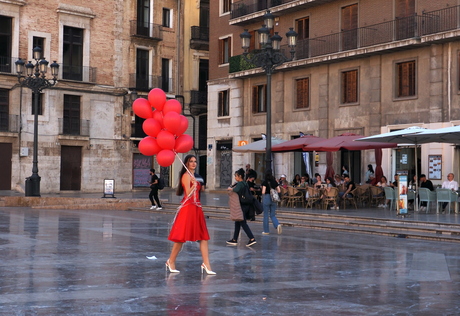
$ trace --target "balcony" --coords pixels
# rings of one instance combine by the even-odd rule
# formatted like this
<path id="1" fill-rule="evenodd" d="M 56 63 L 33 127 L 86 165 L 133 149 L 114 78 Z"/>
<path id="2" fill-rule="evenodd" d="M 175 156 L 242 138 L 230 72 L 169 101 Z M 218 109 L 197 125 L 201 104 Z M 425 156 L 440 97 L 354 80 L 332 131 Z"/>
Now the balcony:
<path id="1" fill-rule="evenodd" d="M 149 39 L 156 41 L 162 41 L 163 39 L 163 35 L 162 26 L 158 24 L 148 23 L 143 23 L 136 20 L 132 20 L 131 22 L 130 20 L 130 35 L 133 37 L 137 37 Z"/>
<path id="2" fill-rule="evenodd" d="M 207 112 L 207 91 L 203 91 L 191 90 L 190 93 L 190 112 L 194 115 L 198 115 L 203 114 Z"/>
<path id="3" fill-rule="evenodd" d="M 81 66 L 75 66 L 60 64 L 59 71 L 60 73 L 58 79 L 67 80 L 79 81 L 83 82 L 96 83 L 97 68 L 93 67 Z"/>
<path id="4" fill-rule="evenodd" d="M 193 49 L 209 51 L 209 27 L 193 26 L 191 28 L 191 32 L 190 47 Z"/>
<path id="5" fill-rule="evenodd" d="M 349 56 L 355 58 L 372 54 L 381 54 L 384 50 L 401 49 L 405 46 L 424 45 L 439 39 L 433 39 L 427 36 L 449 31 L 460 30 L 460 6 L 429 12 L 425 12 L 421 14 L 363 27 L 320 37 L 298 40 L 295 58 L 299 60 L 313 58 L 355 50 L 354 54 Z M 257 67 L 247 62 L 240 55 L 230 57 L 229 73 L 252 69 Z M 289 49 L 285 46 L 280 47 L 288 57 Z M 403 43 L 403 41 L 412 39 L 416 41 Z M 324 58 L 330 62 L 331 58 Z M 439 40 L 448 40 L 443 37 Z M 363 49 L 361 53 L 358 49 Z M 460 36 L 453 34 L 454 37 Z"/>
<path id="6" fill-rule="evenodd" d="M 0 56 L 0 73 L 15 73 L 15 61 L 19 58 L 15 58 L 7 56 Z"/>
<path id="7" fill-rule="evenodd" d="M 160 76 L 144 76 L 136 74 L 130 74 L 129 87 L 135 89 L 139 91 L 149 91 L 154 88 L 159 88 L 167 93 L 172 92 L 173 88 L 173 78 L 164 78 Z"/>
<path id="8" fill-rule="evenodd" d="M 59 135 L 82 136 L 89 137 L 90 124 L 90 120 L 73 120 L 61 118 L 59 118 L 58 121 Z"/>
<path id="9" fill-rule="evenodd" d="M 18 133 L 19 131 L 19 117 L 18 115 L 14 115 L 3 113 L 0 112 L 0 132 Z"/>

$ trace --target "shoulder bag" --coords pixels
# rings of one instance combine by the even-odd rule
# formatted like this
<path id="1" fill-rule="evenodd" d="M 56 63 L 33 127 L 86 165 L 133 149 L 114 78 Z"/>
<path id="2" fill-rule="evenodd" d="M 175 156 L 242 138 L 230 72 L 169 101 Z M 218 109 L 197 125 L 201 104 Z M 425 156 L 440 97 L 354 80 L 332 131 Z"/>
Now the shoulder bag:
<path id="1" fill-rule="evenodd" d="M 245 187 L 239 192 L 238 193 L 240 199 L 240 203 L 243 205 L 248 205 L 253 204 L 254 197 L 251 192 L 250 193 L 249 186 L 245 183 L 243 181 L 243 185 Z"/>
<path id="2" fill-rule="evenodd" d="M 270 183 L 269 185 L 270 189 L 270 193 L 271 199 L 273 202 L 280 202 L 280 198 L 278 193 L 276 189 L 271 188 Z"/>

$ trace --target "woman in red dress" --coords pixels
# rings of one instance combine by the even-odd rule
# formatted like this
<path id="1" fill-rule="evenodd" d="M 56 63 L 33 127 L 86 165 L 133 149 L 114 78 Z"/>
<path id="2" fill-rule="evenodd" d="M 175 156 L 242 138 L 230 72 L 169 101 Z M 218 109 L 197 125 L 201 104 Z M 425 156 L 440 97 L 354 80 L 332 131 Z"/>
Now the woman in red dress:
<path id="1" fill-rule="evenodd" d="M 183 244 L 187 241 L 199 242 L 203 261 L 201 268 L 202 274 L 205 270 L 207 274 L 217 274 L 211 270 L 208 251 L 208 244 L 209 236 L 200 200 L 200 190 L 205 188 L 199 180 L 203 181 L 200 176 L 195 174 L 195 170 L 197 165 L 197 158 L 193 155 L 187 155 L 184 160 L 184 165 L 181 170 L 179 175 L 180 181 L 176 193 L 178 195 L 185 193 L 175 217 L 168 239 L 174 242 L 170 256 L 166 263 L 166 268 L 172 273 L 176 273 L 180 272 L 175 265 L 177 256 L 181 249 Z"/>

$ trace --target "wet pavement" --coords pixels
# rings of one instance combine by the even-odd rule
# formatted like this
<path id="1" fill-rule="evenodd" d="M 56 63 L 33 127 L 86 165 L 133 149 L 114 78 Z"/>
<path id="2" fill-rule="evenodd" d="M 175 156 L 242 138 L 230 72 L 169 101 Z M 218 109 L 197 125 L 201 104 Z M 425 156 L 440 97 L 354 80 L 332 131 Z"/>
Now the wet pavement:
<path id="1" fill-rule="evenodd" d="M 201 258 L 197 243 L 186 243 L 176 262 L 179 274 L 167 274 L 164 263 L 168 258 L 172 243 L 167 238 L 173 215 L 131 211 L 84 210 L 44 210 L 21 207 L 1 207 L 0 212 L 0 315 L 305 315 L 460 315 L 460 248 L 457 243 L 427 241 L 285 227 L 282 234 L 262 235 L 262 223 L 249 223 L 258 241 L 252 248 L 245 247 L 247 239 L 243 232 L 237 247 L 227 246 L 225 241 L 231 238 L 234 223 L 228 221 L 207 219 L 210 236 L 210 257 L 215 276 L 200 275 Z M 208 203 L 224 204 L 225 195 L 209 194 L 202 198 Z M 358 209 L 343 212 L 376 212 L 380 210 L 363 211 Z M 149 260 L 145 256 L 155 256 L 158 260 Z M 442 217 L 456 219 L 457 214 Z M 166 193 L 162 191 L 162 197 L 167 200 Z"/>

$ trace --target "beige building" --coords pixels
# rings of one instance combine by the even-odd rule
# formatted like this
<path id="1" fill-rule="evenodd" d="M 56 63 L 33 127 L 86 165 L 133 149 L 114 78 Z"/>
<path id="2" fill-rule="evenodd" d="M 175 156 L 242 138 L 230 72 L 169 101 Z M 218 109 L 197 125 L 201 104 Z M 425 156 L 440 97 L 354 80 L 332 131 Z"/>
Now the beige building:
<path id="1" fill-rule="evenodd" d="M 137 149 L 137 143 L 144 137 L 141 120 L 131 110 L 132 96 L 146 97 L 151 88 L 160 87 L 171 97 L 177 97 L 189 115 L 189 133 L 195 131 L 194 137 L 198 137 L 199 120 L 190 115 L 190 90 L 199 90 L 195 73 L 201 59 L 207 60 L 207 47 L 199 47 L 191 53 L 191 25 L 200 26 L 200 1 L 145 1 L 50 1 L 0 0 L 0 146 L 2 170 L 0 174 L 0 190 L 23 190 L 25 179 L 31 175 L 32 166 L 34 118 L 32 107 L 34 96 L 29 88 L 19 86 L 14 63 L 19 57 L 27 61 L 32 60 L 32 49 L 39 45 L 45 58 L 50 62 L 56 61 L 60 65 L 57 85 L 42 91 L 39 96 L 38 127 L 38 164 L 42 193 L 58 192 L 64 190 L 80 190 L 86 192 L 102 192 L 105 179 L 115 179 L 115 191 L 124 191 L 148 186 L 148 169 L 157 166 L 154 158 L 142 156 Z M 170 185 L 174 185 L 172 173 L 177 164 L 170 168 L 161 168 L 160 172 Z M 186 41 L 188 45 L 185 61 L 183 46 Z M 195 108 L 204 108 L 199 102 L 195 102 Z M 188 21 L 184 19 L 184 9 L 188 12 Z M 188 57 L 197 58 L 198 62 Z"/>
<path id="2" fill-rule="evenodd" d="M 238 1 L 220 0 L 211 3 L 210 52 L 210 69 L 208 91 L 208 145 L 213 149 L 208 151 L 208 175 L 215 175 L 215 183 L 209 183 L 210 187 L 224 187 L 230 183 L 235 170 L 249 163 L 260 173 L 264 168 L 264 154 L 241 154 L 230 151 L 242 141 L 251 142 L 260 138 L 266 127 L 266 74 L 259 68 L 252 67 L 243 61 L 240 35 L 246 28 L 253 36 L 252 49 L 259 49 L 256 30 L 260 28 L 268 8 L 275 17 L 274 31 L 283 37 L 281 51 L 288 53 L 285 33 L 292 27 L 298 34 L 295 59 L 280 65 L 272 76 L 272 136 L 287 140 L 298 137 L 300 132 L 328 138 L 347 132 L 368 136 L 416 125 L 428 128 L 438 128 L 460 124 L 459 92 L 460 12 L 459 1 L 404 0 L 368 1 L 300 0 Z M 420 173 L 430 174 L 429 160 L 442 158 L 442 176 L 431 174 L 432 183 L 440 184 L 449 172 L 459 173 L 460 160 L 457 148 L 447 144 L 431 143 L 419 147 L 419 161 L 415 162 L 413 149 L 401 145 L 395 149 L 383 149 L 383 171 L 390 180 L 395 172 L 414 174 L 416 164 Z M 334 170 L 338 172 L 343 164 L 351 163 L 352 177 L 356 182 L 362 182 L 368 164 L 375 164 L 374 151 L 338 152 L 334 154 Z M 297 173 L 305 173 L 301 153 L 274 153 L 276 177 L 285 172 L 290 180 Z M 312 161 L 313 171 L 324 175 L 326 167 L 325 153 L 319 153 L 319 162 Z"/>

